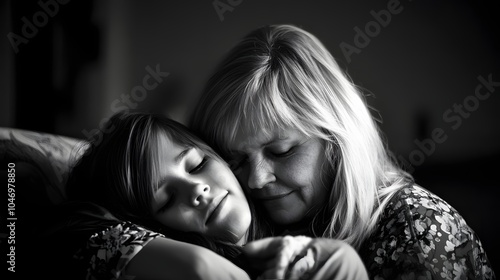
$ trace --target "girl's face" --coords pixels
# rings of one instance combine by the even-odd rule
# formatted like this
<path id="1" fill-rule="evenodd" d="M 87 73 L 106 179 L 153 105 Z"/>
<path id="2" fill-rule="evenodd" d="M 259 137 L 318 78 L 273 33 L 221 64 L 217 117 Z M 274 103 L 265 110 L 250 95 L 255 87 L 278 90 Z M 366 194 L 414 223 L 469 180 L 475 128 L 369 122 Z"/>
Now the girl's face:
<path id="1" fill-rule="evenodd" d="M 240 129 L 234 141 L 230 144 L 231 158 L 230 162 L 233 170 L 240 182 L 249 191 L 250 196 L 262 204 L 273 221 L 278 224 L 289 225 L 302 221 L 316 213 L 317 207 L 323 205 L 328 198 L 329 190 L 333 184 L 329 170 L 323 142 L 318 139 L 308 137 L 297 130 L 290 128 L 275 130 L 268 134 L 264 130 L 248 133 L 246 129 Z"/>
<path id="2" fill-rule="evenodd" d="M 238 244 L 244 243 L 251 220 L 251 215 L 249 206 L 243 191 L 236 178 L 226 163 L 210 157 L 198 148 L 180 145 L 165 136 L 159 139 L 159 186 L 154 196 L 153 206 L 154 216 L 158 222 L 173 229 L 188 232 L 196 232 L 204 235 Z"/>

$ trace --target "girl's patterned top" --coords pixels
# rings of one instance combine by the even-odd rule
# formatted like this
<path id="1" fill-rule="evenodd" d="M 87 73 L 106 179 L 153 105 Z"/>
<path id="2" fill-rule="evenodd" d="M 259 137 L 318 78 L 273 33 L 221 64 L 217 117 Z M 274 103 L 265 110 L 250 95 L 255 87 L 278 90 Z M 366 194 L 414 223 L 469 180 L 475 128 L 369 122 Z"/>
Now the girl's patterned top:
<path id="1" fill-rule="evenodd" d="M 88 270 L 85 279 L 89 280 L 106 279 L 114 280 L 115 279 L 128 279 L 123 272 L 126 266 L 130 261 L 144 246 L 157 237 L 163 237 L 163 235 L 143 228 L 129 222 L 122 222 L 92 235 L 87 242 L 86 246 L 77 252 L 73 257 L 77 260 L 87 262 Z"/>
<path id="2" fill-rule="evenodd" d="M 496 279 L 484 250 L 478 237 L 456 210 L 438 196 L 419 186 L 404 187 L 397 192 L 385 208 L 384 212 L 375 232 L 363 245 L 360 252 L 371 279 Z"/>

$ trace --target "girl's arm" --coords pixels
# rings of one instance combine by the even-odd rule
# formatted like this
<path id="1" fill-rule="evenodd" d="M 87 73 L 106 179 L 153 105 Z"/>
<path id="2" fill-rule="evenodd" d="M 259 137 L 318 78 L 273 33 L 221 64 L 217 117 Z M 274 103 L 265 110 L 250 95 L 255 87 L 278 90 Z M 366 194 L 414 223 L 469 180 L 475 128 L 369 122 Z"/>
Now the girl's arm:
<path id="1" fill-rule="evenodd" d="M 202 247 L 161 237 L 159 237 L 148 243 L 128 264 L 124 272 L 123 279 L 132 279 L 136 280 L 145 279 L 151 280 L 158 279 L 180 280 L 187 279 L 192 279 L 196 280 L 201 279 L 240 280 L 250 279 L 247 273 L 226 259 L 211 251 Z"/>
<path id="2" fill-rule="evenodd" d="M 106 279 L 132 279 L 136 280 L 145 279 L 151 280 L 158 279 L 168 280 L 187 279 L 249 280 L 247 273 L 231 262 L 206 248 L 174 240 L 130 222 L 117 222 L 103 230 L 98 231 L 87 240 L 86 245 L 77 252 L 73 258 L 79 263 L 78 267 L 83 269 L 82 273 L 86 274 L 85 278 Z"/>

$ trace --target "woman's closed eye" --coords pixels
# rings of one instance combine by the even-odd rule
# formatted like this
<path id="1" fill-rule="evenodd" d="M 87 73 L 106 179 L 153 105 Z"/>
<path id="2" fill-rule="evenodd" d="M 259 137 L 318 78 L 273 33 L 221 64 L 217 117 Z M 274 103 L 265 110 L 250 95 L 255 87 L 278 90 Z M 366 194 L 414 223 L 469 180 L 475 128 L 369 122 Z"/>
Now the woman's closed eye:
<path id="1" fill-rule="evenodd" d="M 237 170 L 243 166 L 247 161 L 248 163 L 248 157 L 246 156 L 242 156 L 242 157 L 235 159 L 234 159 L 229 162 L 230 168 L 233 172 Z"/>
<path id="2" fill-rule="evenodd" d="M 294 151 L 294 147 L 292 147 L 288 149 L 284 149 L 280 150 L 281 149 L 270 150 L 270 154 L 275 157 L 286 157 L 292 155 Z"/>

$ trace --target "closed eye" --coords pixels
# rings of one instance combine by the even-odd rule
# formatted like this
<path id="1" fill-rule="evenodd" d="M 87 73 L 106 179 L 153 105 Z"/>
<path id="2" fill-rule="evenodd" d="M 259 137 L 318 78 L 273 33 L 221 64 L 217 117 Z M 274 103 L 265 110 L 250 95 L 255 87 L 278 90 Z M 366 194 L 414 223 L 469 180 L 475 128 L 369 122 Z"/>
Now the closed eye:
<path id="1" fill-rule="evenodd" d="M 200 163 L 201 164 L 199 164 L 188 172 L 191 174 L 192 174 L 197 172 L 203 169 L 203 168 L 206 164 L 208 161 L 209 157 L 205 156 Z"/>
<path id="2" fill-rule="evenodd" d="M 236 170 L 237 170 L 242 167 L 244 163 L 248 161 L 248 157 L 245 156 L 238 159 L 235 159 L 230 161 L 230 169 L 234 172 Z"/>
<path id="3" fill-rule="evenodd" d="M 289 149 L 284 151 L 272 151 L 270 152 L 273 156 L 278 157 L 285 157 L 289 156 L 294 152 L 294 148 L 293 147 Z"/>

